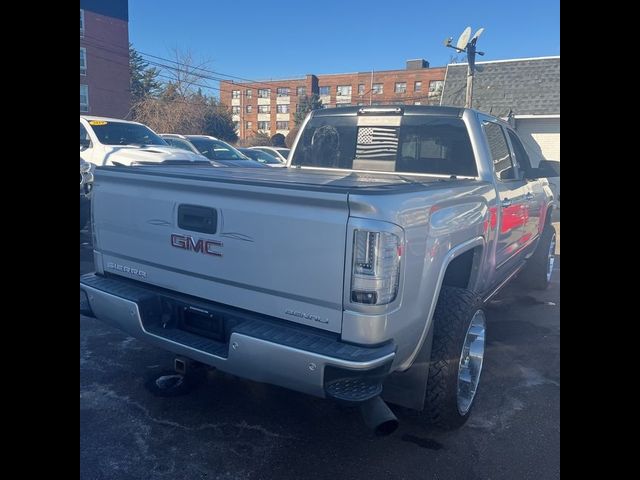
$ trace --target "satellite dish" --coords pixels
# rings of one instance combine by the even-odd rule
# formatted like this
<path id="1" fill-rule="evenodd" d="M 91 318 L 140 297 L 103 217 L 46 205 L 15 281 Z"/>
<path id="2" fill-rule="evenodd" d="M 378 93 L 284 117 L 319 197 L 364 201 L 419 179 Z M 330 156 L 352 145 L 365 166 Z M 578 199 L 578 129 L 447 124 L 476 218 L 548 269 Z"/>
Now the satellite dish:
<path id="1" fill-rule="evenodd" d="M 471 39 L 472 41 L 474 40 L 478 41 L 477 40 L 484 31 L 484 28 L 480 28 L 473 36 Z"/>
<path id="2" fill-rule="evenodd" d="M 464 50 L 466 47 L 469 41 L 471 34 L 471 27 L 469 26 L 463 31 L 458 40 L 456 46 L 456 48 L 460 50 Z"/>

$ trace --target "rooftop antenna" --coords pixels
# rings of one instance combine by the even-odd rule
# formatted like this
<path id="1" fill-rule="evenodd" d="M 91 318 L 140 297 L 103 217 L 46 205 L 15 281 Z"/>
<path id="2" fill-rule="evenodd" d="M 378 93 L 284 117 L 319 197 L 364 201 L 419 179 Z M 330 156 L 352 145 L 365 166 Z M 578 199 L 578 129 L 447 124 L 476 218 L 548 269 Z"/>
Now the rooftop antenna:
<path id="1" fill-rule="evenodd" d="M 449 48 L 452 48 L 459 53 L 466 52 L 468 63 L 465 108 L 471 108 L 472 104 L 473 88 L 473 77 L 476 70 L 475 63 L 475 58 L 476 54 L 483 56 L 485 52 L 477 51 L 476 48 L 476 44 L 479 37 L 484 32 L 484 28 L 478 29 L 476 33 L 471 37 L 471 27 L 467 27 L 461 34 L 455 46 L 451 44 L 454 38 L 450 37 L 444 41 L 444 45 Z"/>

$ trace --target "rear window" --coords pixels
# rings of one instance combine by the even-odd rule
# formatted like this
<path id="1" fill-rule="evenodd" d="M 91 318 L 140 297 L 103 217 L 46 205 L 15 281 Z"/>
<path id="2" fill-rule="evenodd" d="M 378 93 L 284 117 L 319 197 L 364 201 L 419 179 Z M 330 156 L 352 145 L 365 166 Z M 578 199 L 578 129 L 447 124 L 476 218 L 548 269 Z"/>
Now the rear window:
<path id="1" fill-rule="evenodd" d="M 312 118 L 307 124 L 294 153 L 292 165 L 388 172 L 476 176 L 477 170 L 469 136 L 464 122 L 460 118 L 426 116 L 380 117 L 379 125 L 372 117 L 337 116 Z"/>
<path id="2" fill-rule="evenodd" d="M 221 141 L 209 139 L 190 138 L 191 143 L 198 149 L 201 154 L 211 160 L 248 160 L 247 158 L 231 146 Z"/>

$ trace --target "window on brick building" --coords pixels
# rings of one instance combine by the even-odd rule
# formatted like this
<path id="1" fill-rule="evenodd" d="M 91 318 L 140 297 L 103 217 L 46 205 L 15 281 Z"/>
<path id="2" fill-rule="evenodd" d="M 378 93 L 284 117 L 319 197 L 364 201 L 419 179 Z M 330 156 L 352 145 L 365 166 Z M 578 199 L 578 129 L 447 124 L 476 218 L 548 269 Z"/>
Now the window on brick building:
<path id="1" fill-rule="evenodd" d="M 80 47 L 80 75 L 86 75 L 87 68 L 86 57 L 86 48 L 82 47 Z"/>
<path id="2" fill-rule="evenodd" d="M 240 106 L 232 106 L 232 113 L 235 114 L 239 114 L 240 112 Z"/>
<path id="3" fill-rule="evenodd" d="M 232 93 L 232 98 L 235 99 L 239 99 L 240 97 L 240 90 L 233 90 Z"/>
<path id="4" fill-rule="evenodd" d="M 252 97 L 252 89 L 246 89 L 245 93 L 245 97 L 248 99 L 251 99 Z"/>
<path id="5" fill-rule="evenodd" d="M 252 113 L 252 105 L 246 105 L 245 109 L 246 113 Z"/>
<path id="6" fill-rule="evenodd" d="M 358 93 L 359 95 L 363 95 L 365 92 L 365 84 L 359 84 L 358 87 Z"/>
<path id="7" fill-rule="evenodd" d="M 319 95 L 330 95 L 330 86 L 320 86 L 319 89 Z"/>
<path id="8" fill-rule="evenodd" d="M 289 113 L 289 104 L 280 104 L 278 105 L 277 106 L 277 113 Z"/>
<path id="9" fill-rule="evenodd" d="M 372 90 L 373 94 L 383 94 L 383 84 L 381 83 L 374 83 L 372 86 Z"/>
<path id="10" fill-rule="evenodd" d="M 85 26 L 84 21 L 84 10 L 82 9 L 80 9 L 80 36 L 83 37 L 84 35 Z"/>
<path id="11" fill-rule="evenodd" d="M 270 130 L 270 122 L 266 121 L 259 121 L 258 124 L 258 130 L 262 130 L 266 131 Z"/>
<path id="12" fill-rule="evenodd" d="M 288 130 L 289 128 L 289 122 L 287 121 L 277 121 L 276 124 L 276 129 L 279 130 Z"/>
<path id="13" fill-rule="evenodd" d="M 280 97 L 286 96 L 290 96 L 290 89 L 287 87 L 278 87 L 277 90 L 277 96 Z"/>
<path id="14" fill-rule="evenodd" d="M 252 129 L 252 123 L 251 121 L 247 121 L 246 123 L 245 121 L 245 126 L 246 130 L 251 131 Z"/>
<path id="15" fill-rule="evenodd" d="M 414 90 L 415 92 L 419 92 L 422 91 L 422 82 L 420 81 L 416 81 L 414 84 Z"/>
<path id="16" fill-rule="evenodd" d="M 89 110 L 89 100 L 88 85 L 82 85 L 81 83 L 80 88 L 80 112 L 88 112 Z"/>
<path id="17" fill-rule="evenodd" d="M 301 97 L 306 95 L 306 87 L 302 86 L 303 87 L 297 87 L 297 96 L 300 97 Z"/>
<path id="18" fill-rule="evenodd" d="M 258 98 L 270 98 L 270 89 L 258 89 Z"/>
<path id="19" fill-rule="evenodd" d="M 270 113 L 270 105 L 258 105 L 258 113 Z"/>
<path id="20" fill-rule="evenodd" d="M 352 86 L 350 85 L 339 85 L 338 87 L 337 85 L 337 90 L 336 94 L 342 96 L 350 96 L 352 93 Z"/>
<path id="21" fill-rule="evenodd" d="M 395 93 L 406 93 L 407 89 L 406 86 L 406 82 L 396 82 L 395 85 Z"/>

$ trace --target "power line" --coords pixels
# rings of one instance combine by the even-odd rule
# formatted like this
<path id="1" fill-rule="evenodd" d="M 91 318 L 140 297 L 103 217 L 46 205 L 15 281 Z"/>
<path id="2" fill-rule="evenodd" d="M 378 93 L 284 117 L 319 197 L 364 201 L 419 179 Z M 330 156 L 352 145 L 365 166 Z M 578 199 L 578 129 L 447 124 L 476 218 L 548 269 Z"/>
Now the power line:
<path id="1" fill-rule="evenodd" d="M 144 59 L 148 64 L 158 67 L 196 77 L 199 79 L 230 83 L 226 79 L 215 76 L 194 72 L 193 70 L 198 70 L 228 77 L 241 79 L 251 83 L 253 85 L 243 84 L 236 84 L 231 81 L 232 85 L 245 86 L 264 85 L 269 87 L 269 89 L 278 88 L 285 88 L 292 90 L 290 87 L 280 87 L 276 84 L 256 81 L 237 76 L 222 73 L 200 67 L 192 66 L 181 62 L 158 56 L 138 51 L 141 55 L 163 60 L 170 63 L 180 66 L 178 67 L 155 61 Z M 403 97 L 396 101 L 398 102 L 429 100 L 429 95 L 415 95 L 411 97 Z M 233 90 L 190 82 L 193 85 L 208 89 L 215 90 L 226 93 L 233 93 Z M 117 54 L 122 56 L 122 53 L 113 50 L 100 45 L 85 42 L 90 46 Z M 370 89 L 362 94 L 358 94 L 356 98 L 362 98 L 369 94 L 373 89 Z M 322 105 L 342 105 L 336 101 L 325 103 Z M 99 58 L 119 64 L 117 61 L 98 56 Z M 298 97 L 297 92 L 291 93 L 290 91 L 289 97 Z M 178 79 L 165 76 L 162 77 L 171 80 L 176 80 Z M 240 95 L 247 97 L 246 92 L 240 91 Z M 388 100 L 381 103 L 389 103 L 393 104 L 393 101 Z M 87 37 L 96 38 L 89 35 L 84 35 Z M 185 70 L 181 67 L 185 67 L 191 70 Z M 350 104 L 354 103 L 353 99 Z M 125 48 L 118 46 L 118 48 Z"/>
<path id="2" fill-rule="evenodd" d="M 273 85 L 273 82 L 267 83 L 266 82 L 249 79 L 242 77 L 212 70 L 202 67 L 198 67 L 190 65 L 174 60 L 168 58 L 155 55 L 136 50 L 137 53 L 144 57 L 148 57 L 172 63 L 184 67 L 188 67 L 194 70 L 199 70 L 207 73 L 224 77 L 239 79 L 252 84 L 252 85 L 262 85 L 267 86 L 270 88 L 291 88 L 283 85 Z M 204 78 L 209 78 L 213 80 L 219 81 L 230 82 L 226 78 L 212 77 L 205 75 L 200 75 Z M 109 43 L 119 48 L 124 48 L 111 42 L 105 41 L 92 36 L 84 34 L 87 37 L 104 42 L 105 43 Z M 93 44 L 94 47 L 109 50 L 102 46 Z M 123 53 L 112 50 L 110 51 L 119 55 L 123 55 Z M 290 96 L 297 96 L 297 93 L 290 94 Z M 249 86 L 245 84 L 238 84 L 236 85 Z M 172 68 L 165 65 L 163 66 L 166 68 Z M 146 59 L 145 59 L 149 63 L 154 63 Z"/>

